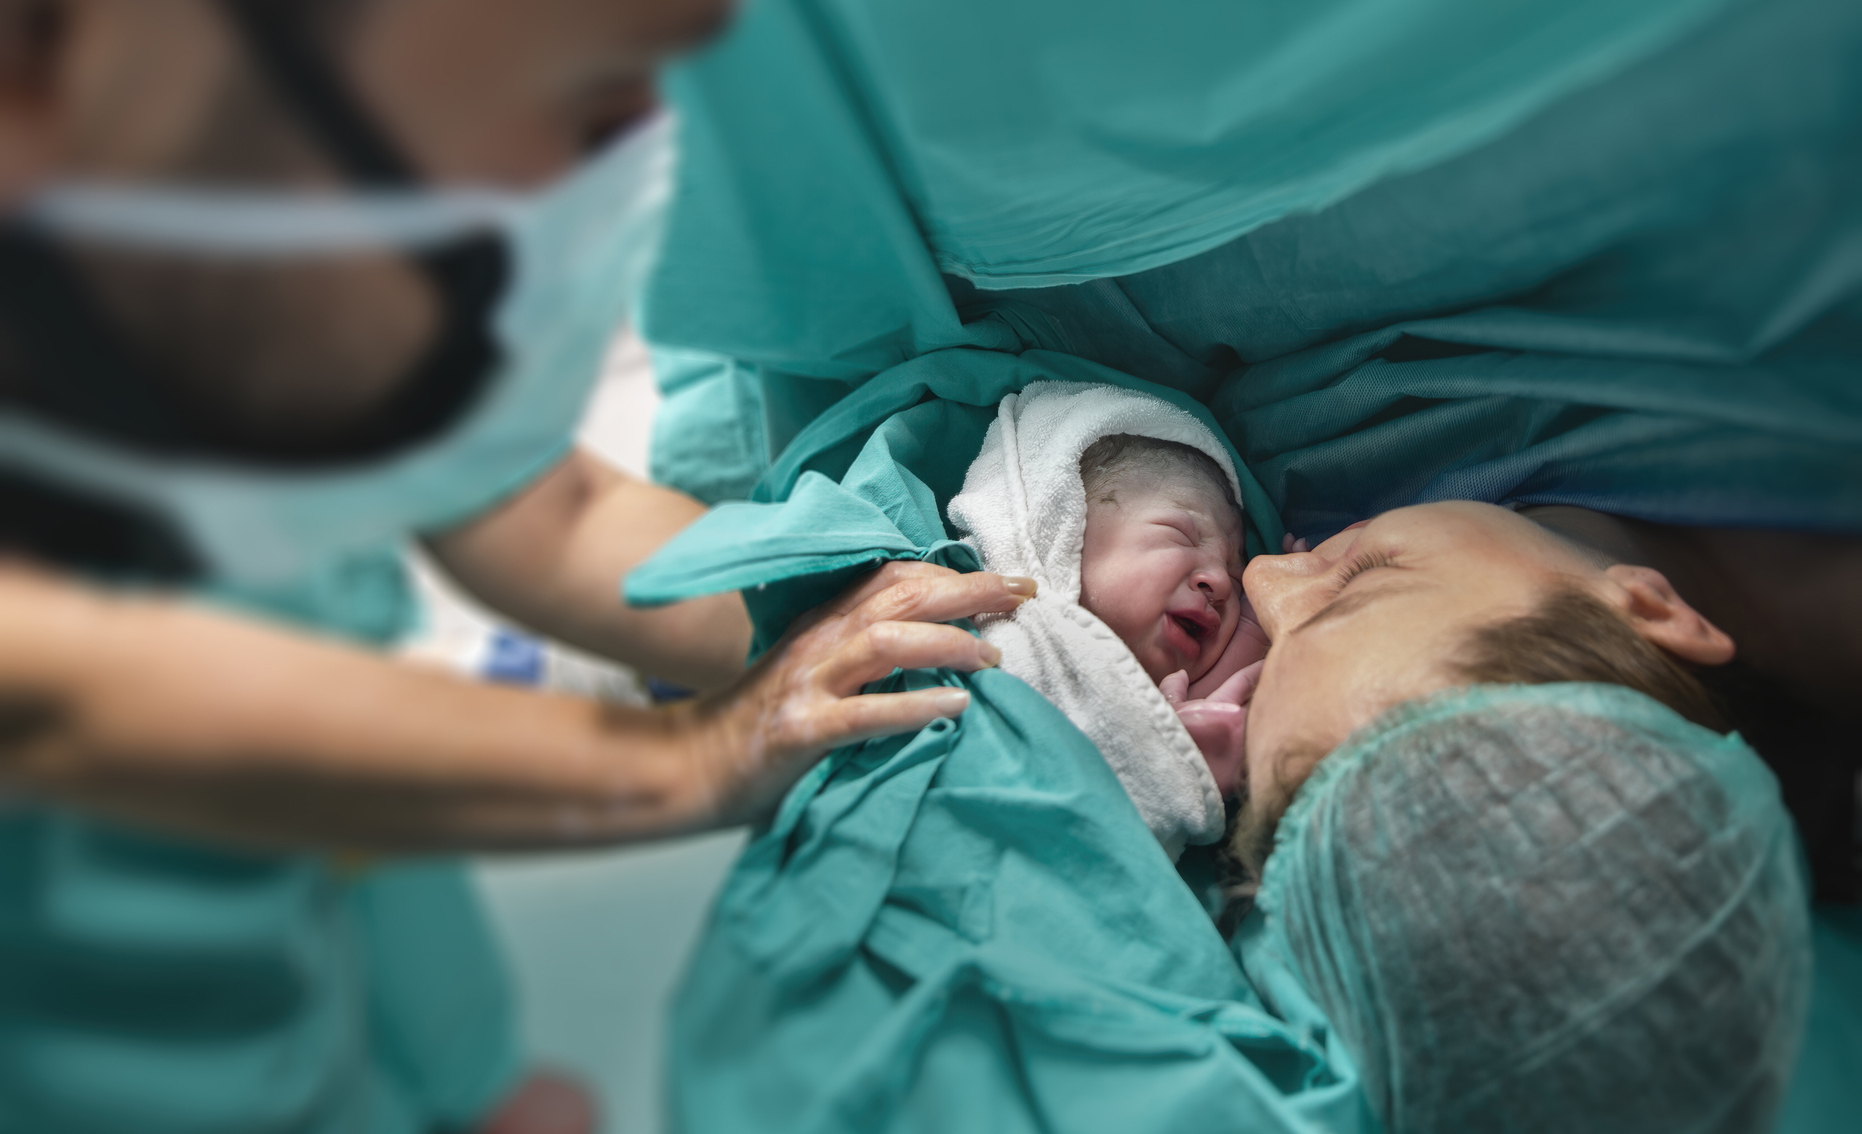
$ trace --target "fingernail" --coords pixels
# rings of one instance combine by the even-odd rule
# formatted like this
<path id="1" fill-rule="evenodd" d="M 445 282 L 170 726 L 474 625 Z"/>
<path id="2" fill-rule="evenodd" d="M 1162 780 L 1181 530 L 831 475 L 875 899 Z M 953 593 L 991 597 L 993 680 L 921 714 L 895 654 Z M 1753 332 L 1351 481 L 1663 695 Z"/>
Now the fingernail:
<path id="1" fill-rule="evenodd" d="M 969 692 L 962 690 L 950 690 L 939 695 L 935 702 L 937 708 L 941 713 L 954 716 L 963 712 L 969 707 L 971 698 Z"/>
<path id="2" fill-rule="evenodd" d="M 1038 584 L 1035 579 L 1027 577 L 1005 577 L 1003 581 L 1005 588 L 1010 594 L 1025 597 L 1033 597 L 1038 591 Z"/>
<path id="3" fill-rule="evenodd" d="M 1002 655 L 1000 649 L 986 641 L 979 641 L 979 653 L 983 660 L 985 667 L 994 667 L 1000 664 Z"/>

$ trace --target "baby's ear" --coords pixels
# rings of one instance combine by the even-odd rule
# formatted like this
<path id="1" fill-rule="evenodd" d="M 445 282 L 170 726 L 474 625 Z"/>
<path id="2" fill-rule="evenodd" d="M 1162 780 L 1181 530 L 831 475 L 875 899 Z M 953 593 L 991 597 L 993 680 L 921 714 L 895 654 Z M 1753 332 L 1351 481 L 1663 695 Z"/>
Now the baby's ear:
<path id="1" fill-rule="evenodd" d="M 1606 599 L 1624 616 L 1642 637 L 1683 660 L 1709 666 L 1725 664 L 1733 659 L 1736 647 L 1731 637 L 1703 616 L 1682 598 L 1662 573 L 1646 566 L 1614 563 L 1603 572 L 1613 587 Z"/>

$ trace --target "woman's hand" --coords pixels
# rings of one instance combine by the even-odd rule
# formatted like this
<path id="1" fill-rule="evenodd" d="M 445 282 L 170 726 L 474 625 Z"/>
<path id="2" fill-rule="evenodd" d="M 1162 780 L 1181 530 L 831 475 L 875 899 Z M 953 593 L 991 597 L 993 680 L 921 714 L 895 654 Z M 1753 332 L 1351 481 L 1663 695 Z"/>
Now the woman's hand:
<path id="1" fill-rule="evenodd" d="M 972 633 L 942 623 L 986 613 L 1009 613 L 1035 593 L 1035 580 L 984 573 L 963 574 L 921 562 L 896 560 L 883 566 L 805 616 L 732 687 L 689 707 L 697 776 L 710 794 L 701 804 L 710 823 L 736 823 L 768 809 L 823 753 L 863 739 L 915 730 L 933 720 L 959 715 L 970 704 L 968 691 L 946 687 L 900 693 L 860 694 L 861 688 L 900 669 L 945 668 L 969 672 L 998 664 L 1000 651 Z"/>
<path id="2" fill-rule="evenodd" d="M 1159 687 L 1202 753 L 1223 796 L 1230 796 L 1240 789 L 1246 778 L 1245 736 L 1248 706 L 1265 662 L 1257 661 L 1234 674 L 1204 698 L 1190 698 L 1187 672 L 1179 671 L 1165 678 Z"/>
<path id="3" fill-rule="evenodd" d="M 375 854 L 624 843 L 738 822 L 763 812 L 825 751 L 854 740 L 911 729 L 964 711 L 969 696 L 951 687 L 863 697 L 861 687 L 900 668 L 982 669 L 998 660 L 994 647 L 942 621 L 1013 609 L 1034 592 L 1034 581 L 955 572 L 919 563 L 891 563 L 809 614 L 729 691 L 667 709 L 645 709 L 479 683 L 162 595 L 107 593 L 41 570 L 0 562 L 0 788 L 198 835 L 267 847 L 338 847 Z"/>

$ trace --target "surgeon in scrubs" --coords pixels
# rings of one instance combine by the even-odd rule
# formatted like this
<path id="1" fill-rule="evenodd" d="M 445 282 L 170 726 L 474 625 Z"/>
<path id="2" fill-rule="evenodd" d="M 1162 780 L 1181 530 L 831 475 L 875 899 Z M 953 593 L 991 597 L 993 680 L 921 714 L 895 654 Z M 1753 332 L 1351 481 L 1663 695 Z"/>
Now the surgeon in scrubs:
<path id="1" fill-rule="evenodd" d="M 859 581 L 742 671 L 750 625 L 737 596 L 631 612 L 616 592 L 623 575 L 702 511 L 688 498 L 626 477 L 573 446 L 573 429 L 600 356 L 650 257 L 672 165 L 670 125 L 653 111 L 653 69 L 727 20 L 727 0 L 0 0 L 0 1133 L 551 1130 L 526 1108 L 498 961 L 457 867 L 441 863 L 376 873 L 356 865 L 383 854 L 621 842 L 689 832 L 758 815 L 824 750 L 962 712 L 968 696 L 954 690 L 858 695 L 894 667 L 991 665 L 991 648 L 943 621 L 1014 608 L 1033 583 L 896 563 Z M 709 694 L 670 710 L 639 711 L 458 680 L 373 653 L 409 627 L 401 549 L 418 539 L 460 584 L 516 621 Z"/>

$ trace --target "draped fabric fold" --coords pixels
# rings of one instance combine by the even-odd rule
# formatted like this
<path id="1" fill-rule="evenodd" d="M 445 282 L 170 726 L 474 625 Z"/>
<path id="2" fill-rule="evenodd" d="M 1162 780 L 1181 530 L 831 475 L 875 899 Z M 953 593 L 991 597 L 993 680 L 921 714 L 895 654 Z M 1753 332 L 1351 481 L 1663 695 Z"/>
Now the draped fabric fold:
<path id="1" fill-rule="evenodd" d="M 1388 507 L 1432 499 L 1574 504 L 1655 521 L 1862 532 L 1862 6 L 1847 0 L 1739 0 L 1717 5 L 1338 4 L 1271 12 L 1256 3 L 924 3 L 762 0 L 733 35 L 668 85 L 685 125 L 686 180 L 643 317 L 668 396 L 655 427 L 655 475 L 713 500 L 750 498 L 761 512 L 701 525 L 629 584 L 630 594 L 663 600 L 722 582 L 744 587 L 763 644 L 864 565 L 936 551 L 948 505 L 1001 393 L 1041 378 L 1153 383 L 1219 424 L 1242 458 L 1251 554 L 1278 548 L 1282 529 L 1317 538 Z M 1095 750 L 1047 704 L 1004 675 L 905 674 L 891 681 L 962 683 L 976 699 L 961 723 L 839 753 L 801 784 L 731 876 L 674 1013 L 673 1098 L 685 1129 L 1375 1129 L 1358 1073 L 1275 937 L 1252 918 L 1217 957 L 1206 913 L 1167 865 Z M 1861 1036 L 1854 928 L 1819 920 L 1810 1035 L 1785 1114 L 1790 1131 L 1842 1130 L 1840 1058 Z M 874 526 L 809 569 L 804 553 L 761 576 L 730 543 L 733 522 L 785 528 L 784 502 L 808 494 Z"/>

